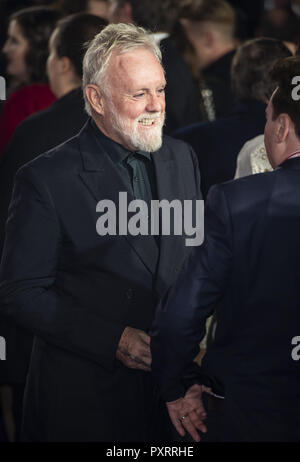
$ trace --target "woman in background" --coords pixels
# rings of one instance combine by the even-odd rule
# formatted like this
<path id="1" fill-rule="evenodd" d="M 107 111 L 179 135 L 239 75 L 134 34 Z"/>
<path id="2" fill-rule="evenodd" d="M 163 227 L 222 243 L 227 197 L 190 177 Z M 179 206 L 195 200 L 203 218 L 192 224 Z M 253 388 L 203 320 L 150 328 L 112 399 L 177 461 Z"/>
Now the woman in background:
<path id="1" fill-rule="evenodd" d="M 17 125 L 29 115 L 47 107 L 54 102 L 55 98 L 48 84 L 46 72 L 46 63 L 48 55 L 48 44 L 49 38 L 60 16 L 59 12 L 53 9 L 44 7 L 33 7 L 20 10 L 10 16 L 8 31 L 8 37 L 3 48 L 3 52 L 7 60 L 7 74 L 10 76 L 11 84 L 9 91 L 10 95 L 3 106 L 0 117 L 0 156 L 14 132 Z"/>

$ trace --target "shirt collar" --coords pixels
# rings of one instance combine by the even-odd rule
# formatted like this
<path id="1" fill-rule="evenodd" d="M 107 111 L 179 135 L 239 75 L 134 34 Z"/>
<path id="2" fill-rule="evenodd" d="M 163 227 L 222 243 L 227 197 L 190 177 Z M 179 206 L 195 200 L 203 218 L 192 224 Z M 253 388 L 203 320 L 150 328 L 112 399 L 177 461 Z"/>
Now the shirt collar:
<path id="1" fill-rule="evenodd" d="M 97 139 L 104 147 L 111 157 L 114 163 L 121 163 L 131 155 L 134 154 L 138 154 L 150 160 L 151 160 L 151 153 L 139 150 L 135 151 L 131 151 L 126 148 L 105 135 L 99 128 L 93 119 L 91 119 L 91 124 Z"/>

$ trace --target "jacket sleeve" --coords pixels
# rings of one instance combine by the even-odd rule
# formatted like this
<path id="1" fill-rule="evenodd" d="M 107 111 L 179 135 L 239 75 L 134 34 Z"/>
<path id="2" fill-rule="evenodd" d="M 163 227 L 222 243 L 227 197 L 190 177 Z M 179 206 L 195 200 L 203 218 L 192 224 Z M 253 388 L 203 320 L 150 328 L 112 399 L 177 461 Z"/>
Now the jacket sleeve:
<path id="1" fill-rule="evenodd" d="M 208 196 L 205 211 L 205 234 L 204 243 L 199 247 L 195 247 L 192 253 L 185 263 L 175 284 L 160 303 L 151 333 L 152 371 L 157 380 L 160 387 L 162 396 L 165 401 L 173 401 L 184 395 L 185 389 L 184 383 L 187 372 L 194 369 L 194 360 L 199 350 L 199 344 L 205 334 L 205 321 L 213 312 L 216 304 L 225 292 L 232 265 L 232 225 L 225 195 L 221 186 L 214 186 Z"/>
<path id="2" fill-rule="evenodd" d="M 124 327 L 110 322 L 102 318 L 99 309 L 99 316 L 88 311 L 85 306 L 78 306 L 56 287 L 56 272 L 60 254 L 60 247 L 62 238 L 60 226 L 51 195 L 47 188 L 46 184 L 40 181 L 35 170 L 28 165 L 17 172 L 13 195 L 9 210 L 4 247 L 0 270 L 0 314 L 12 316 L 18 324 L 49 342 L 59 347 L 97 362 L 106 368 L 113 369 L 116 349 Z"/>

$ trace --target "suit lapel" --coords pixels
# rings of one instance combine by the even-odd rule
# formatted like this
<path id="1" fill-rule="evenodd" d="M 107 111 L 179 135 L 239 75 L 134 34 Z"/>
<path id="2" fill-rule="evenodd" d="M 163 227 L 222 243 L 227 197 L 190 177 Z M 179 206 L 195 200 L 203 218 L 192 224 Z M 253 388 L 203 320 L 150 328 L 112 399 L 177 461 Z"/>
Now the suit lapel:
<path id="1" fill-rule="evenodd" d="M 110 158 L 96 138 L 88 122 L 83 128 L 79 135 L 79 142 L 83 165 L 83 170 L 79 175 L 86 186 L 97 202 L 104 199 L 111 200 L 116 206 L 118 215 L 119 201 L 119 192 L 127 192 L 127 199 L 128 203 L 134 199 L 131 191 L 128 190 L 120 175 L 116 166 Z M 156 273 L 158 254 L 158 248 L 153 236 L 132 236 L 127 234 L 124 238 L 152 274 Z M 95 220 L 96 218 L 96 209 L 95 211 Z"/>

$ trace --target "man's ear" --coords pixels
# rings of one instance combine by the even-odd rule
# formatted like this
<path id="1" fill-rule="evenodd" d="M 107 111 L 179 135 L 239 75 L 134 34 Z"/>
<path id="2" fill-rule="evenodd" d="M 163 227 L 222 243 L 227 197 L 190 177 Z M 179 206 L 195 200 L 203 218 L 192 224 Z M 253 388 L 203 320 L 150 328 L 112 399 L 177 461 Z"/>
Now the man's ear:
<path id="1" fill-rule="evenodd" d="M 204 42 L 203 42 L 207 48 L 212 48 L 212 47 L 215 43 L 215 36 L 212 30 L 208 29 L 207 29 L 203 32 Z"/>
<path id="2" fill-rule="evenodd" d="M 61 73 L 65 73 L 69 71 L 71 69 L 72 65 L 72 64 L 69 58 L 65 56 L 59 59 L 59 66 Z"/>
<path id="3" fill-rule="evenodd" d="M 283 113 L 278 116 L 276 132 L 276 142 L 279 143 L 285 142 L 291 127 L 291 121 L 290 117 L 287 114 Z"/>
<path id="4" fill-rule="evenodd" d="M 93 84 L 88 84 L 85 89 L 85 94 L 91 106 L 97 114 L 102 115 L 104 114 L 103 101 L 103 96 L 98 86 Z"/>

